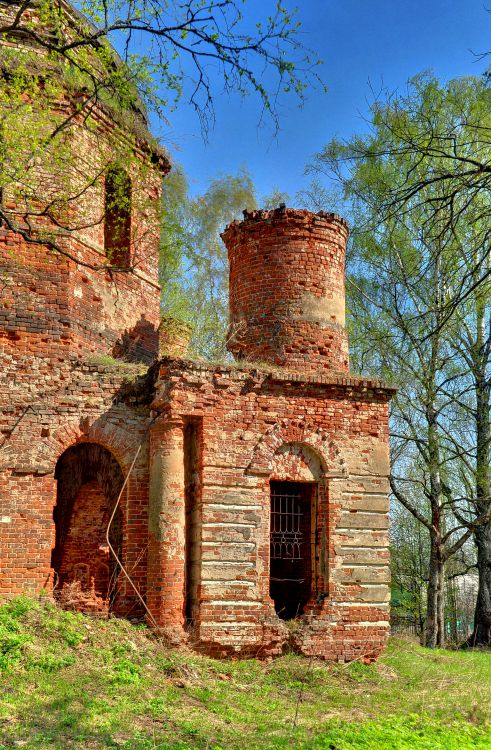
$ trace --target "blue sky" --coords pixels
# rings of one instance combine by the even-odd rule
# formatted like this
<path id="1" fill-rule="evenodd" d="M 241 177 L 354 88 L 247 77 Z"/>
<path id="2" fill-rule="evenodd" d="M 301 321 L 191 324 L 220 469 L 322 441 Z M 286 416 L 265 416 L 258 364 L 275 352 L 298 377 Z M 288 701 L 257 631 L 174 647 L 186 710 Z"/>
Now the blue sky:
<path id="1" fill-rule="evenodd" d="M 258 99 L 218 96 L 215 101 L 216 123 L 207 143 L 203 143 L 197 118 L 184 99 L 170 118 L 170 127 L 164 127 L 164 144 L 185 169 L 193 193 L 203 192 L 210 178 L 227 173 L 234 174 L 244 166 L 251 172 L 259 196 L 270 194 L 275 188 L 293 195 L 310 181 L 304 174 L 305 164 L 334 135 L 345 137 L 364 128 L 364 119 L 373 93 L 382 87 L 403 90 L 408 78 L 424 70 L 431 70 L 441 79 L 480 74 L 490 61 L 479 61 L 474 54 L 491 49 L 491 13 L 486 13 L 484 0 L 301 0 L 297 3 L 285 0 L 285 6 L 298 6 L 304 44 L 315 50 L 324 61 L 322 76 L 328 88 L 327 94 L 312 90 L 302 110 L 286 97 L 281 104 L 280 131 L 275 138 L 272 126 L 258 128 Z M 246 0 L 244 13 L 259 16 L 268 6 L 268 0 Z"/>

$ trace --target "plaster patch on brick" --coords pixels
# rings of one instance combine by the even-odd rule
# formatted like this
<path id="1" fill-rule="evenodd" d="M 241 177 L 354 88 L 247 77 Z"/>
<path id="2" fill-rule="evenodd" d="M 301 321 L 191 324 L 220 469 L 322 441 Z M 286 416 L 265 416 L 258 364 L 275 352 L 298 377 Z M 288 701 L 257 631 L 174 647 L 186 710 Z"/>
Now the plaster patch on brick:
<path id="1" fill-rule="evenodd" d="M 335 325 L 345 327 L 345 307 L 344 298 L 340 295 L 330 298 L 317 296 L 313 294 L 306 292 L 299 302 L 299 319 L 315 323 L 322 327 L 327 327 Z"/>

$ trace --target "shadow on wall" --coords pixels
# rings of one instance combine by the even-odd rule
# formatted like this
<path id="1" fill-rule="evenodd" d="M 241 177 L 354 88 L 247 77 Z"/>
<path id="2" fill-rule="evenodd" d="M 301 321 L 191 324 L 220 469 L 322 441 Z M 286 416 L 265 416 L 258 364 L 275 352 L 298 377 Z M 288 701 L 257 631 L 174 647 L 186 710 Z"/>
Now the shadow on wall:
<path id="1" fill-rule="evenodd" d="M 147 364 L 151 364 L 158 355 L 158 330 L 142 314 L 140 319 L 133 328 L 124 332 L 120 338 L 114 345 L 111 353 L 113 357 L 129 362 L 139 362 Z"/>
<path id="2" fill-rule="evenodd" d="M 51 555 L 55 595 L 68 609 L 105 613 L 109 612 L 139 620 L 144 614 L 134 590 L 129 587 L 111 551 L 106 538 L 106 529 L 132 462 L 142 449 L 110 527 L 109 541 L 142 596 L 146 593 L 147 522 L 148 464 L 147 446 L 149 423 L 148 404 L 153 400 L 155 368 L 151 368 L 145 375 L 121 382 L 112 396 L 110 407 L 94 419 L 80 414 L 80 410 L 74 407 L 73 421 L 65 423 L 60 433 L 65 450 L 60 455 L 56 448 L 61 442 L 56 433 L 46 437 L 46 443 L 52 445 L 58 456 L 54 470 L 56 485 L 56 504 L 53 510 L 55 545 Z M 93 367 L 89 378 L 97 377 L 97 366 Z M 79 383 L 80 390 L 84 388 L 85 380 Z"/>
<path id="3" fill-rule="evenodd" d="M 55 472 L 57 483 L 57 499 L 53 514 L 56 533 L 55 547 L 52 553 L 52 566 L 56 574 L 56 591 L 64 598 L 71 592 L 72 599 L 79 598 L 77 609 L 91 609 L 113 610 L 116 606 L 117 580 L 119 571 L 106 539 L 106 531 L 110 517 L 124 481 L 123 473 L 118 463 L 109 450 L 95 443 L 81 443 L 66 450 L 58 460 Z M 109 535 L 111 545 L 121 558 L 123 538 L 123 515 L 118 507 Z M 82 606 L 85 599 L 86 607 Z"/>

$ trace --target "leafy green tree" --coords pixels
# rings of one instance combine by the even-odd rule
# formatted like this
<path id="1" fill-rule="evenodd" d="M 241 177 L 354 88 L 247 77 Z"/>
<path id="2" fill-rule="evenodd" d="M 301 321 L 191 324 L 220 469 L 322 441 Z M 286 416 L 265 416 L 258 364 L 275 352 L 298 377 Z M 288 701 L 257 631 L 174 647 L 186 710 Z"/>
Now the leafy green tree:
<path id="1" fill-rule="evenodd" d="M 477 465 L 478 455 L 489 452 L 489 434 L 474 422 L 466 432 L 471 444 L 465 465 L 462 451 L 456 451 L 455 410 L 473 387 L 474 411 L 483 414 L 483 408 L 477 409 L 478 388 L 469 384 L 473 377 L 468 361 L 455 341 L 464 320 L 478 328 L 476 315 L 465 304 L 488 279 L 486 208 L 472 176 L 463 174 L 474 157 L 484 161 L 491 159 L 491 144 L 486 140 L 490 121 L 489 92 L 481 79 L 459 79 L 442 87 L 434 77 L 423 75 L 411 81 L 405 97 L 389 97 L 373 106 L 369 133 L 347 141 L 331 140 L 309 168 L 318 180 L 327 175 L 336 180 L 354 227 L 349 259 L 349 305 L 354 325 L 354 355 L 362 371 L 374 367 L 392 376 L 401 387 L 393 403 L 391 419 L 393 464 L 391 479 L 392 493 L 428 532 L 430 541 L 425 641 L 428 646 L 444 644 L 444 593 L 445 565 L 473 534 L 482 535 L 489 526 L 490 496 L 480 479 L 481 501 L 476 503 L 477 491 L 468 493 L 468 482 L 484 475 Z M 445 176 L 458 167 L 469 183 L 455 179 L 455 194 L 446 201 L 444 193 L 450 183 Z M 480 347 L 477 335 L 468 342 L 474 351 Z M 489 415 L 489 404 L 483 404 L 485 414 Z"/>
<path id="2" fill-rule="evenodd" d="M 226 356 L 226 335 L 228 319 L 228 263 L 226 250 L 219 234 L 229 222 L 240 217 L 244 209 L 250 210 L 256 207 L 255 190 L 250 176 L 243 171 L 236 175 L 225 175 L 212 180 L 204 194 L 193 198 L 189 196 L 186 181 L 182 172 L 176 171 L 165 183 L 163 201 L 164 208 L 160 276 L 163 291 L 162 300 L 162 310 L 164 315 L 184 320 L 192 325 L 191 354 L 208 359 L 220 359 Z"/>
<path id="3" fill-rule="evenodd" d="M 396 505 L 393 510 L 390 532 L 391 566 L 391 620 L 396 631 L 412 632 L 419 637 L 424 636 L 424 629 L 426 609 L 425 593 L 427 585 L 427 580 L 429 557 L 429 539 L 424 526 L 418 522 L 416 518 L 401 505 Z"/>
<path id="4" fill-rule="evenodd" d="M 455 513 L 463 526 L 473 527 L 477 556 L 477 568 L 479 579 L 473 632 L 468 639 L 468 645 L 491 645 L 491 458 L 490 450 L 491 432 L 491 294 L 488 247 L 480 244 L 481 231 L 479 225 L 481 221 L 479 217 L 470 221 L 458 246 L 459 252 L 457 257 L 463 273 L 472 273 L 473 287 L 465 299 L 456 307 L 450 332 L 451 359 L 463 362 L 463 374 L 455 386 L 446 393 L 453 408 L 448 436 L 455 460 L 461 464 L 461 480 L 463 488 L 463 497 L 456 506 Z"/>
<path id="5" fill-rule="evenodd" d="M 282 204 L 288 205 L 290 201 L 290 196 L 286 192 L 282 191 L 277 187 L 274 187 L 271 193 L 262 197 L 260 203 L 260 208 L 267 210 L 276 209 Z"/>

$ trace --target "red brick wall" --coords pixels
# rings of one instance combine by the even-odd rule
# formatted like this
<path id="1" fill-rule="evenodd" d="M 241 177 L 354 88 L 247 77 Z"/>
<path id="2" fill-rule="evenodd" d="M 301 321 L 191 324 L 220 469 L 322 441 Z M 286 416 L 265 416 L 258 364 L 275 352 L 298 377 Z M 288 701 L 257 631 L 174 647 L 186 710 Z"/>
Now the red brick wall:
<path id="1" fill-rule="evenodd" d="M 201 565 L 198 614 L 188 635 L 195 645 L 218 655 L 278 653 L 293 637 L 275 613 L 269 594 L 269 488 L 270 479 L 317 482 L 319 487 L 312 595 L 293 638 L 297 649 L 331 659 L 374 658 L 384 646 L 388 632 L 388 407 L 391 391 L 377 381 L 313 375 L 194 365 L 169 361 L 162 366 L 153 407 L 162 411 L 162 425 L 153 451 L 163 451 L 175 469 L 168 490 L 152 485 L 150 496 L 150 517 L 166 519 L 165 529 L 179 528 L 184 521 L 176 516 L 175 496 L 180 496 L 179 467 L 184 464 L 182 436 L 186 418 L 203 419 L 203 447 L 200 503 L 201 531 Z M 186 552 L 183 538 L 178 545 L 173 531 L 150 553 L 150 572 L 154 565 L 155 555 L 170 554 L 166 546 L 170 542 L 173 557 L 169 564 L 159 556 L 159 587 L 167 592 L 165 605 L 152 598 L 153 616 L 169 630 L 182 633 Z M 167 440 L 165 423 L 170 419 L 172 440 Z M 155 575 L 149 574 L 149 588 Z"/>
<path id="2" fill-rule="evenodd" d="M 26 590 L 37 591 L 44 587 L 50 589 L 53 583 L 52 552 L 55 547 L 55 525 L 53 513 L 57 498 L 56 466 L 59 459 L 70 448 L 87 443 L 102 446 L 108 450 L 126 476 L 140 445 L 142 446 L 132 473 L 121 500 L 124 534 L 123 559 L 137 587 L 144 597 L 146 589 L 148 526 L 148 432 L 151 421 L 147 404 L 152 383 L 138 375 L 138 366 L 107 366 L 82 364 L 70 359 L 53 367 L 53 361 L 20 356 L 8 359 L 8 366 L 0 372 L 0 393 L 2 404 L 0 451 L 0 557 L 2 564 L 0 595 L 13 595 Z M 142 609 L 134 592 L 123 577 L 119 580 L 118 611 L 125 611 L 129 616 L 142 617 Z M 111 499 L 118 488 L 113 482 Z"/>
<path id="3" fill-rule="evenodd" d="M 27 590 L 50 589 L 53 583 L 52 552 L 55 547 L 54 509 L 56 502 L 55 466 L 63 452 L 81 442 L 96 443 L 108 449 L 126 474 L 139 446 L 143 446 L 121 502 L 124 530 L 123 556 L 136 586 L 144 597 L 146 589 L 146 560 L 148 537 L 148 390 L 141 366 L 105 366 L 94 364 L 102 354 L 147 364 L 157 357 L 159 313 L 158 259 L 161 180 L 170 166 L 164 157 L 155 160 L 148 143 L 122 132 L 103 109 L 92 110 L 89 126 L 73 119 L 69 140 L 73 151 L 62 177 L 76 195 L 78 184 L 85 187 L 67 209 L 68 228 L 62 230 L 45 222 L 41 227 L 33 221 L 33 238 L 42 227 L 67 255 L 22 239 L 14 232 L 0 227 L 0 558 L 1 562 L 0 593 L 8 596 Z M 131 274 L 111 268 L 104 249 L 104 165 L 110 162 L 120 140 L 130 152 L 127 169 L 132 182 Z M 141 618 L 142 608 L 132 588 L 121 577 L 118 601 L 119 610 Z M 3 190 L 3 206 L 13 222 L 25 228 L 14 185 Z M 59 184 L 48 163 L 39 168 L 39 202 Z M 70 102 L 53 102 L 54 109 L 70 108 Z"/>
<path id="4" fill-rule="evenodd" d="M 57 497 L 53 515 L 56 528 L 56 543 L 52 556 L 52 566 L 56 573 L 56 589 L 61 590 L 65 584 L 80 581 L 83 591 L 89 591 L 94 582 L 95 592 L 104 599 L 108 598 L 109 577 L 113 578 L 112 594 L 116 594 L 116 578 L 120 572 L 109 549 L 106 537 L 106 530 L 124 481 L 122 470 L 110 452 L 93 443 L 80 443 L 64 452 L 58 461 L 55 472 L 57 483 Z M 125 532 L 121 508 L 118 507 L 110 532 L 110 540 L 119 557 L 123 556 L 122 538 Z M 100 569 L 105 569 L 104 576 L 99 573 Z"/>
<path id="5" fill-rule="evenodd" d="M 72 512 L 63 531 L 64 538 L 57 572 L 59 577 L 57 585 L 60 589 L 66 584 L 76 581 L 80 582 L 83 591 L 90 591 L 92 584 L 97 595 L 107 600 L 109 584 L 109 567 L 112 560 L 104 533 L 109 519 L 109 504 L 97 481 L 93 481 L 83 484 L 74 500 Z"/>
<path id="6" fill-rule="evenodd" d="M 138 257 L 133 257 L 136 267 L 132 273 L 101 268 L 107 263 L 101 246 L 88 244 L 79 239 L 71 238 L 67 244 L 67 251 L 78 263 L 44 247 L 22 241 L 13 233 L 0 228 L 0 281 L 2 288 L 0 307 L 0 356 L 5 352 L 24 352 L 30 356 L 57 359 L 71 353 L 83 359 L 96 355 L 108 355 L 129 361 L 151 362 L 158 355 L 158 336 L 160 291 L 157 276 L 158 248 L 159 235 L 158 230 L 134 251 L 144 258 L 140 264 Z"/>

